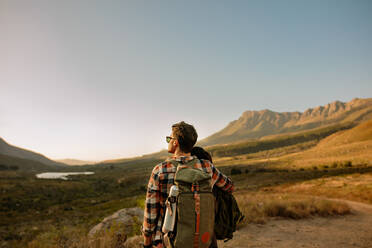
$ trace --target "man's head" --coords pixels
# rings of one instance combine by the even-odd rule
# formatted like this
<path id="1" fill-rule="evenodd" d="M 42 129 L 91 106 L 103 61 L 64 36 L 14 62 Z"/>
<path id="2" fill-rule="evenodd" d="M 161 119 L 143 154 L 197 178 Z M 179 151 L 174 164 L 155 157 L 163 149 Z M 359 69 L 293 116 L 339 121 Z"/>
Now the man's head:
<path id="1" fill-rule="evenodd" d="M 171 153 L 175 153 L 178 148 L 180 152 L 186 153 L 190 153 L 193 147 L 197 140 L 198 135 L 194 127 L 193 126 L 182 121 L 173 125 L 172 126 L 172 132 L 171 136 L 172 138 L 169 143 L 168 148 L 168 152 Z"/>

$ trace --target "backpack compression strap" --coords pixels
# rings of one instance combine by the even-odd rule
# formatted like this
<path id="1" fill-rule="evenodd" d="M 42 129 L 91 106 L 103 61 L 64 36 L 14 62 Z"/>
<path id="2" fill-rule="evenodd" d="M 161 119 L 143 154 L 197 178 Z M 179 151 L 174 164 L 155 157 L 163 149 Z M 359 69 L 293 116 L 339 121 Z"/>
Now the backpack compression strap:
<path id="1" fill-rule="evenodd" d="M 192 184 L 192 191 L 194 194 L 195 205 L 196 219 L 196 229 L 194 237 L 194 248 L 199 248 L 199 240 L 200 218 L 200 202 L 199 185 L 197 184 Z"/>

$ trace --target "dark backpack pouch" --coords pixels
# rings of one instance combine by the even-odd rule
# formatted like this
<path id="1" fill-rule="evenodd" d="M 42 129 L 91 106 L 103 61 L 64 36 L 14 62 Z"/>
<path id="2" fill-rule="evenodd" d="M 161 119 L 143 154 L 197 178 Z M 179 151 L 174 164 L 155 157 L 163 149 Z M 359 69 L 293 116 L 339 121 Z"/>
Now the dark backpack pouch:
<path id="1" fill-rule="evenodd" d="M 213 193 L 216 199 L 216 210 L 214 230 L 217 240 L 224 240 L 226 241 L 233 238 L 233 234 L 236 230 L 237 224 L 244 219 L 244 216 L 240 210 L 236 201 L 235 197 L 230 193 L 226 192 L 219 188 L 215 186 L 213 189 Z"/>

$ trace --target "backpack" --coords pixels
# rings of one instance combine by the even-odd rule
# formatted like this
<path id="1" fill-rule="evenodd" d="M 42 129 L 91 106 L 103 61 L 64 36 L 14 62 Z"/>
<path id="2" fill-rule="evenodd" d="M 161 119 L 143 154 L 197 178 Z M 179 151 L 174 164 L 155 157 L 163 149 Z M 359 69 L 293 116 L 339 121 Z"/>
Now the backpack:
<path id="1" fill-rule="evenodd" d="M 211 245 L 214 229 L 215 205 L 215 200 L 211 186 L 211 175 L 199 168 L 193 168 L 198 159 L 194 158 L 194 159 L 185 164 L 181 164 L 176 161 L 172 160 L 172 164 L 178 163 L 174 181 L 178 188 L 179 192 L 177 200 L 176 225 L 172 235 L 169 236 L 171 247 L 176 248 L 190 248 L 194 247 L 207 248 Z"/>
<path id="2" fill-rule="evenodd" d="M 237 203 L 235 198 L 232 194 L 221 189 L 215 186 L 213 189 L 213 193 L 216 199 L 216 210 L 214 231 L 217 240 L 225 240 L 225 242 L 233 238 L 233 234 L 236 230 L 237 224 L 241 222 L 244 218 L 244 216 L 240 210 Z"/>

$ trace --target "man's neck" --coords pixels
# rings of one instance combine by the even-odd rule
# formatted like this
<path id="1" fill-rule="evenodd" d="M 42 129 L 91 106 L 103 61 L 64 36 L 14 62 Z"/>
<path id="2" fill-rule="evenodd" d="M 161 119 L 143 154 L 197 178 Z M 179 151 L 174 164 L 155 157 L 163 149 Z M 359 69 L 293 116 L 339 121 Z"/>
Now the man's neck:
<path id="1" fill-rule="evenodd" d="M 177 149 L 173 155 L 173 157 L 189 156 L 191 156 L 191 153 L 185 153 L 181 151 L 178 150 Z"/>

